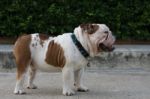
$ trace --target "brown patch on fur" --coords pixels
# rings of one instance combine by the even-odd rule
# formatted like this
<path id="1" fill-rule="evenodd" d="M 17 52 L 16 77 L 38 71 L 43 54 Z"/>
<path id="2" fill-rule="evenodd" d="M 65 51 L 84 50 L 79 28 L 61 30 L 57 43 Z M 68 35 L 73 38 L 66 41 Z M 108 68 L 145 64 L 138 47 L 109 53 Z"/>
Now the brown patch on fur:
<path id="1" fill-rule="evenodd" d="M 40 44 L 43 48 L 44 40 L 46 40 L 50 37 L 48 35 L 44 34 L 39 34 L 40 42 Z"/>
<path id="2" fill-rule="evenodd" d="M 96 32 L 98 30 L 99 26 L 95 24 L 81 24 L 80 27 L 81 27 L 83 31 L 87 31 L 88 34 L 92 34 Z"/>
<path id="3" fill-rule="evenodd" d="M 44 34 L 39 34 L 39 38 L 42 40 L 46 40 L 50 37 L 48 35 Z"/>
<path id="4" fill-rule="evenodd" d="M 13 53 L 15 57 L 16 61 L 17 69 L 17 80 L 19 80 L 22 75 L 26 70 L 27 66 L 28 66 L 31 59 L 31 54 L 29 44 L 30 46 L 31 39 L 31 35 L 22 35 L 24 36 L 20 36 L 17 40 L 14 47 Z"/>
<path id="5" fill-rule="evenodd" d="M 54 66 L 63 68 L 66 62 L 66 60 L 64 55 L 64 51 L 60 45 L 54 42 L 54 40 L 52 40 L 49 44 L 48 49 L 46 54 L 46 58 L 45 61 L 49 64 Z"/>

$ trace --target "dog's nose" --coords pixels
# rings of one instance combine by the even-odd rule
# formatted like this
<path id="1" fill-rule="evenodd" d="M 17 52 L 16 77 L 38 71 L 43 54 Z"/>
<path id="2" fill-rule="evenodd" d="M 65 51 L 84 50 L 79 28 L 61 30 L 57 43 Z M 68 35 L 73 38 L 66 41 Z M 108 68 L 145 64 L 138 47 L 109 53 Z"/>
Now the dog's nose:
<path id="1" fill-rule="evenodd" d="M 110 53 L 112 51 L 114 51 L 115 47 L 114 46 L 110 48 L 112 49 L 109 49 Z"/>
<path id="2" fill-rule="evenodd" d="M 115 47 L 112 47 L 112 51 L 116 50 L 115 49 Z"/>
<path id="3" fill-rule="evenodd" d="M 115 49 L 114 45 L 111 49 L 111 51 L 114 51 Z"/>

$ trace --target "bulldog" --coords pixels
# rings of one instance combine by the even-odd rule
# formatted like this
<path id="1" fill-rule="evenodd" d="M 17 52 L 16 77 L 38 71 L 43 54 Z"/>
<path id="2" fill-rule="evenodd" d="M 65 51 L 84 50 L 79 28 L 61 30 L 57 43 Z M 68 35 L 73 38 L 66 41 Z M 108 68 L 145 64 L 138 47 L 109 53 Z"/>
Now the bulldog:
<path id="1" fill-rule="evenodd" d="M 114 50 L 114 45 L 115 39 L 108 27 L 104 24 L 81 24 L 81 25 L 77 27 L 74 29 L 74 33 L 67 33 L 60 35 L 56 37 L 49 37 L 48 35 L 36 33 L 32 34 L 24 35 L 20 36 L 15 43 L 13 52 L 16 60 L 17 70 L 16 84 L 14 92 L 16 94 L 24 94 L 25 92 L 23 86 L 26 72 L 28 72 L 28 77 L 27 88 L 30 89 L 35 89 L 37 88 L 33 83 L 36 73 L 37 69 L 45 70 L 50 72 L 53 71 L 58 71 L 56 70 L 62 71 L 63 91 L 62 93 L 67 96 L 71 96 L 71 95 L 75 94 L 75 90 L 72 89 L 73 85 L 75 87 L 76 91 L 80 91 L 84 92 L 88 91 L 88 88 L 83 85 L 82 80 L 83 75 L 85 67 L 87 66 L 89 57 L 93 57 L 97 55 L 99 53 L 104 51 L 109 52 Z"/>

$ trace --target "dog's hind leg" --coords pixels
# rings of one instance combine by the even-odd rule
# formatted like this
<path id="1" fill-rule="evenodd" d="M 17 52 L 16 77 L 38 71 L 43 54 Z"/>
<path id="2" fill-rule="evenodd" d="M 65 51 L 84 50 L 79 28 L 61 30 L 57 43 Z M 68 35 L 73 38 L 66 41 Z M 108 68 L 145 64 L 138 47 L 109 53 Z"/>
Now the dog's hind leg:
<path id="1" fill-rule="evenodd" d="M 17 80 L 14 92 L 16 94 L 24 94 L 25 92 L 23 88 L 25 76 L 26 70 L 30 64 L 31 62 L 31 56 L 30 49 L 31 35 L 24 35 L 20 37 L 19 37 L 15 44 L 13 52 L 14 55 L 16 60 L 17 70 Z"/>
<path id="2" fill-rule="evenodd" d="M 28 64 L 20 63 L 17 62 L 17 79 L 15 88 L 14 93 L 17 94 L 25 94 L 24 88 L 23 88 L 25 77 L 25 75 Z"/>
<path id="3" fill-rule="evenodd" d="M 36 68 L 31 62 L 31 64 L 28 69 L 28 77 L 27 88 L 30 89 L 37 89 L 37 85 L 36 87 L 33 83 L 36 73 Z"/>

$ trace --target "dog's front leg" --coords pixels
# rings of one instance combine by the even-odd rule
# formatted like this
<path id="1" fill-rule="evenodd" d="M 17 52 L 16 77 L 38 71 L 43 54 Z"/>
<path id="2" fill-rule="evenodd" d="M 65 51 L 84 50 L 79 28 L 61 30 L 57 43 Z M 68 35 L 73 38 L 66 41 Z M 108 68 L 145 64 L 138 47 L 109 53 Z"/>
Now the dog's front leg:
<path id="1" fill-rule="evenodd" d="M 70 96 L 75 94 L 75 93 L 71 88 L 73 84 L 73 76 L 74 72 L 73 74 L 73 69 L 68 67 L 64 67 L 62 71 L 63 81 L 63 94 L 67 96 Z"/>
<path id="2" fill-rule="evenodd" d="M 74 85 L 77 91 L 85 92 L 89 90 L 88 88 L 83 85 L 82 79 L 84 71 L 84 68 L 82 68 L 80 69 L 75 71 L 74 74 Z"/>

